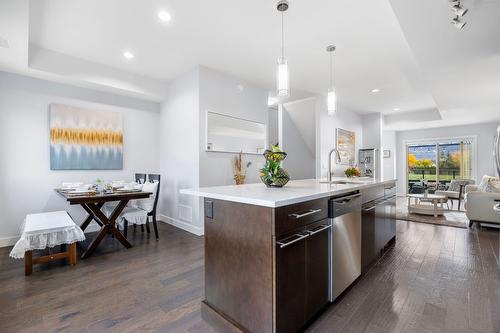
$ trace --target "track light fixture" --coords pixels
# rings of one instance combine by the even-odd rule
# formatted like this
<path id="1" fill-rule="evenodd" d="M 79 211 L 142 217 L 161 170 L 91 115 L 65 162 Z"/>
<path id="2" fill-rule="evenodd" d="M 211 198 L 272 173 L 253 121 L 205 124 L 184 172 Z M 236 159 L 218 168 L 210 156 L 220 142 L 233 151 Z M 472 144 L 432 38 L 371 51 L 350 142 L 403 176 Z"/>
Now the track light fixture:
<path id="1" fill-rule="evenodd" d="M 450 23 L 458 29 L 462 29 L 466 24 L 466 22 L 460 20 L 468 11 L 469 10 L 464 8 L 461 4 L 461 0 L 449 0 L 453 5 L 452 4 L 452 8 L 454 15 L 454 17 Z"/>
<path id="2" fill-rule="evenodd" d="M 464 9 L 460 4 L 461 3 L 458 3 L 452 7 L 454 11 L 457 16 L 462 17 L 468 12 L 468 9 Z"/>
<path id="3" fill-rule="evenodd" d="M 462 29 L 466 24 L 466 22 L 460 21 L 460 19 L 457 15 L 454 19 L 453 17 L 451 24 L 452 24 L 458 29 Z"/>

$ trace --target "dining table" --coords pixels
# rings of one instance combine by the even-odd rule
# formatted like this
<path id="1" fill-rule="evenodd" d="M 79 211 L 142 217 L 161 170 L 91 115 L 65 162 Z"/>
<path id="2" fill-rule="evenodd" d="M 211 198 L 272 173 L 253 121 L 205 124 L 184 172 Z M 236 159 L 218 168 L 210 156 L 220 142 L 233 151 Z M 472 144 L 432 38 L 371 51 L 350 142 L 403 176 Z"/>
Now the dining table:
<path id="1" fill-rule="evenodd" d="M 88 193 L 76 194 L 64 189 L 55 189 L 56 192 L 65 199 L 71 205 L 79 205 L 87 212 L 87 216 L 79 227 L 84 231 L 93 220 L 100 226 L 100 230 L 84 252 L 81 257 L 83 259 L 90 257 L 102 241 L 106 235 L 110 234 L 126 248 L 132 248 L 131 244 L 117 227 L 116 221 L 130 200 L 143 199 L 149 198 L 152 194 L 151 192 L 137 191 L 114 191 L 110 193 Z M 102 209 L 104 204 L 109 202 L 118 202 L 113 211 L 108 217 Z"/>

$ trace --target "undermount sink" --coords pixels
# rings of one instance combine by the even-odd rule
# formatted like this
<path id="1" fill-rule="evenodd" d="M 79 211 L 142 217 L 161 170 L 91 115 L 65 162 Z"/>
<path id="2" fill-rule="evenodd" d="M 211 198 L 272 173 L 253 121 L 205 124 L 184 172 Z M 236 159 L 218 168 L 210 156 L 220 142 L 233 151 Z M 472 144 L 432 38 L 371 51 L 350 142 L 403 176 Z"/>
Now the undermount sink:
<path id="1" fill-rule="evenodd" d="M 327 181 L 320 181 L 320 183 L 324 183 L 336 185 L 341 185 L 358 184 L 363 184 L 363 182 L 347 181 L 338 180 L 334 180 L 329 182 Z"/>

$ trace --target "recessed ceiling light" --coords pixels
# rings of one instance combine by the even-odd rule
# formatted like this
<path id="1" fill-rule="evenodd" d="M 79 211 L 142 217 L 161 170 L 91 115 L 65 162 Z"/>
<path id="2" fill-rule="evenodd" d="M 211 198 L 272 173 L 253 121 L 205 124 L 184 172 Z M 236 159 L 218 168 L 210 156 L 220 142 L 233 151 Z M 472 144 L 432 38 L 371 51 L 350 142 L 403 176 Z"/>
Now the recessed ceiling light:
<path id="1" fill-rule="evenodd" d="M 371 91 L 372 93 L 376 93 L 380 92 L 380 89 L 379 89 L 375 88 L 377 89 L 372 89 Z"/>
<path id="2" fill-rule="evenodd" d="M 133 53 L 129 51 L 125 51 L 123 54 L 124 57 L 128 60 L 130 60 L 134 58 L 134 54 Z"/>
<path id="3" fill-rule="evenodd" d="M 398 111 L 402 110 L 398 107 L 393 108 L 394 111 Z"/>
<path id="4" fill-rule="evenodd" d="M 169 22 L 171 20 L 171 16 L 170 13 L 164 10 L 160 10 L 158 13 L 158 18 L 163 22 Z"/>

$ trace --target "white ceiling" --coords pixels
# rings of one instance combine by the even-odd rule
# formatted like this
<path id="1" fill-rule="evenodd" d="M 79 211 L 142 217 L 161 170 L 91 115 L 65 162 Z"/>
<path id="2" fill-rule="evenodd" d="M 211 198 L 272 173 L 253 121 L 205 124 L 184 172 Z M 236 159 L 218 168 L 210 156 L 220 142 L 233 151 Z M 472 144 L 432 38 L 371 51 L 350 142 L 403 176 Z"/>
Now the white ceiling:
<path id="1" fill-rule="evenodd" d="M 314 94 L 323 94 L 328 87 L 329 59 L 325 47 L 332 42 L 338 46 L 335 55 L 335 81 L 341 108 L 363 113 L 380 112 L 388 114 L 422 111 L 422 115 L 439 111 L 443 119 L 452 112 L 468 115 L 471 109 L 480 109 L 483 121 L 499 116 L 500 94 L 498 75 L 500 56 L 499 0 L 477 0 L 470 5 L 469 24 L 460 32 L 449 24 L 451 13 L 448 0 L 385 0 L 377 1 L 355 0 L 290 0 L 290 9 L 285 15 L 286 56 L 290 66 L 292 91 L 307 91 Z M 168 81 L 200 64 L 274 90 L 275 63 L 280 51 L 280 17 L 275 8 L 275 0 L 214 0 L 210 1 L 154 0 L 31 0 L 29 8 L 30 69 L 110 88 L 137 96 L 159 101 L 163 89 Z M 158 9 L 167 9 L 172 15 L 172 22 L 161 24 L 157 17 Z M 0 36 L 12 40 L 18 38 L 0 24 Z M 121 54 L 130 49 L 136 57 L 128 62 Z M 432 120 L 433 126 L 442 126 L 446 120 Z M 30 0 L 2 0 L 6 2 L 26 3 Z M 422 126 L 426 119 L 405 126 Z M 370 93 L 373 88 L 382 89 L 378 94 Z M 0 68 L 9 69 L 5 62 L 0 62 Z"/>
<path id="2" fill-rule="evenodd" d="M 457 125 L 493 121 L 500 121 L 500 0 L 462 0 L 463 5 L 470 10 L 463 19 L 468 24 L 461 30 L 454 29 L 450 23 L 452 16 L 449 0 L 390 0 L 405 36 L 426 80 L 428 88 L 437 104 L 442 120 L 425 123 L 425 127 L 437 127 L 445 125 Z M 407 129 L 412 124 L 406 124 Z"/>

